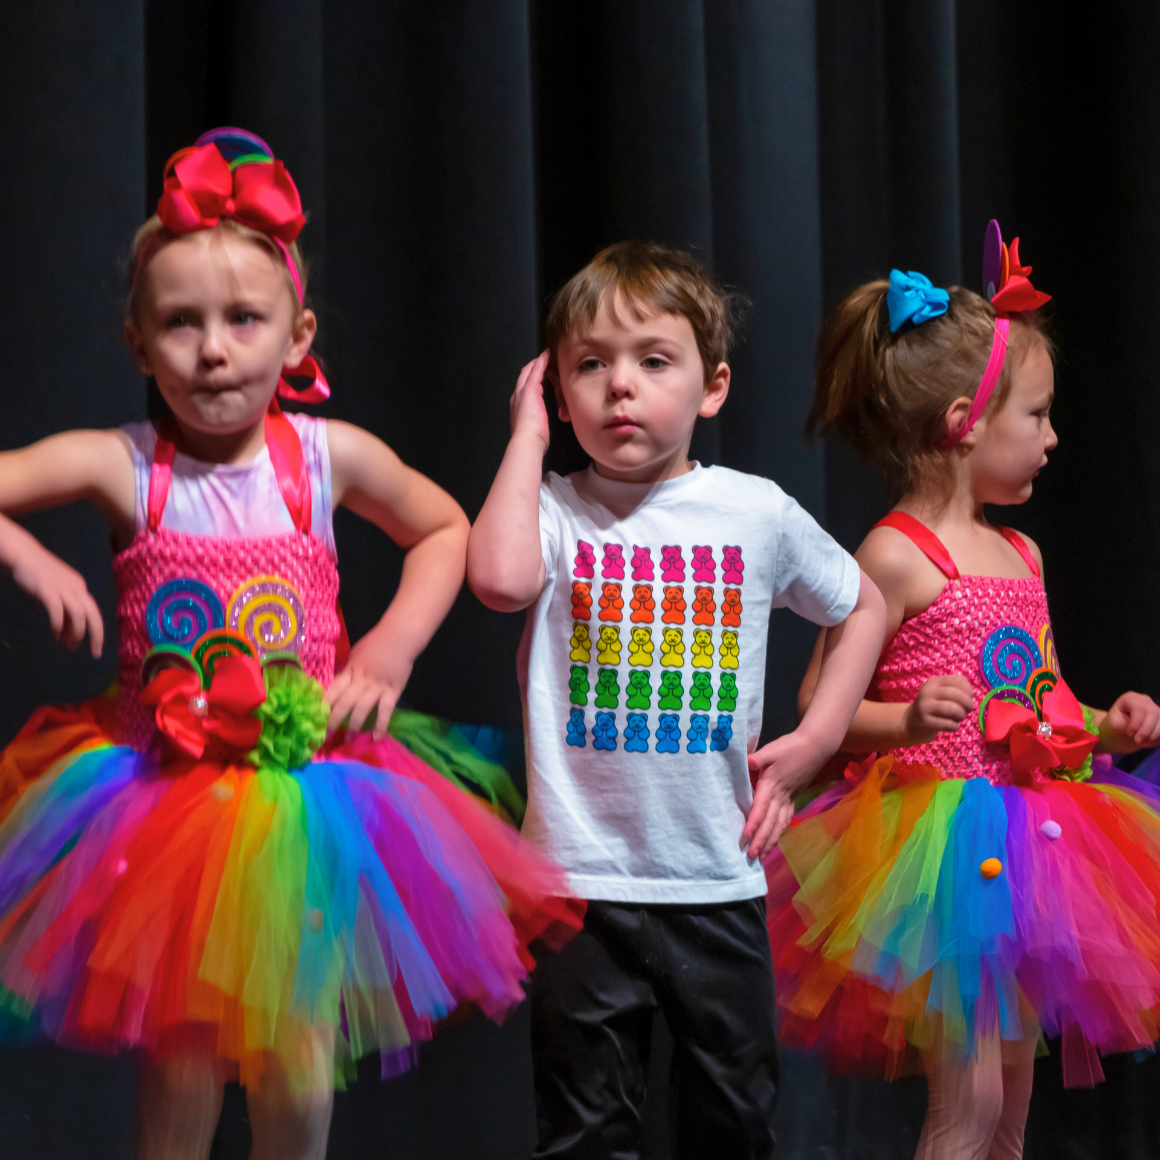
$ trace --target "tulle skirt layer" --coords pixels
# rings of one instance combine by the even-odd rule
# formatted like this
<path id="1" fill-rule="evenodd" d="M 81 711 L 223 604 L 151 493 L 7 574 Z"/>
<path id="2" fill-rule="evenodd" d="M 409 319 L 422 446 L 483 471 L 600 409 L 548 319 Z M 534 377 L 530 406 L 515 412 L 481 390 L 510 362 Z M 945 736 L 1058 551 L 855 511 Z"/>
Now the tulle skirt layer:
<path id="1" fill-rule="evenodd" d="M 320 1031 L 335 1041 L 337 1082 L 355 1058 L 381 1051 L 384 1075 L 406 1068 L 437 1022 L 463 1003 L 475 1004 L 497 1019 L 521 999 L 532 939 L 561 942 L 581 923 L 581 904 L 567 898 L 564 878 L 491 811 L 424 764 L 399 742 L 361 736 L 288 773 L 211 761 L 164 762 L 112 743 L 110 704 L 100 700 L 73 710 L 41 710 L 0 758 L 0 965 L 5 1031 L 95 1050 L 141 1048 L 159 1055 L 209 1041 L 217 1058 L 250 1083 L 272 1059 L 290 1072 L 315 1066 L 313 1045 Z"/>
<path id="2" fill-rule="evenodd" d="M 877 762 L 856 786 L 844 782 L 813 802 L 787 832 L 767 864 L 769 922 L 777 982 L 781 1040 L 788 1046 L 822 1052 L 837 1070 L 871 1070 L 891 1077 L 921 1067 L 921 1052 L 969 1059 L 982 1036 L 1016 1040 L 1040 1033 L 1062 1037 L 1065 1083 L 1082 1086 L 1103 1077 L 1097 1054 L 1149 1047 L 1157 1040 L 1160 999 L 1160 819 L 1156 789 L 1098 762 L 1094 781 L 996 787 L 984 779 L 944 779 L 930 767 L 893 767 L 889 756 Z"/>

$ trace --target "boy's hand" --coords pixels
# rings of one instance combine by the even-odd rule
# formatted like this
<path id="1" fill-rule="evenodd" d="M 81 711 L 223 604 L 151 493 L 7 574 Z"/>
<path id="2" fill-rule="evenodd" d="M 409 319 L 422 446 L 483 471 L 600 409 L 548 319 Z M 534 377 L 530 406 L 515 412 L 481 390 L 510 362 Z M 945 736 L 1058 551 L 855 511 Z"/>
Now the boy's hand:
<path id="1" fill-rule="evenodd" d="M 1105 715 L 1099 727 L 1100 746 L 1104 751 L 1116 753 L 1129 753 L 1141 748 L 1153 747 L 1160 744 L 1160 707 L 1148 696 L 1133 692 L 1126 692 L 1117 699 Z"/>
<path id="2" fill-rule="evenodd" d="M 751 859 L 765 859 L 791 821 L 794 812 L 793 795 L 813 777 L 828 756 L 811 739 L 799 729 L 778 738 L 748 756 L 748 766 L 754 782 L 753 802 L 741 838 L 741 846 Z"/>
<path id="3" fill-rule="evenodd" d="M 549 364 L 549 353 L 546 349 L 534 360 L 523 367 L 518 378 L 516 387 L 510 402 L 512 436 L 527 434 L 541 440 L 545 451 L 548 447 L 550 436 L 549 422 L 544 399 L 543 378 Z"/>
<path id="4" fill-rule="evenodd" d="M 88 634 L 93 657 L 98 657 L 102 654 L 104 633 L 102 616 L 82 576 L 63 561 L 30 538 L 12 567 L 12 576 L 16 583 L 46 608 L 54 638 L 74 650 Z"/>
<path id="5" fill-rule="evenodd" d="M 411 673 L 413 663 L 387 639 L 380 626 L 368 633 L 352 648 L 348 664 L 335 678 L 324 697 L 331 708 L 327 732 L 333 732 L 344 723 L 350 732 L 360 731 L 373 710 L 376 714 L 372 735 L 375 741 L 385 738 L 391 715 Z"/>
<path id="6" fill-rule="evenodd" d="M 956 674 L 932 677 L 923 684 L 916 698 L 906 709 L 903 721 L 904 746 L 920 745 L 932 741 L 940 732 L 954 732 L 975 707 L 974 693 L 966 677 Z"/>

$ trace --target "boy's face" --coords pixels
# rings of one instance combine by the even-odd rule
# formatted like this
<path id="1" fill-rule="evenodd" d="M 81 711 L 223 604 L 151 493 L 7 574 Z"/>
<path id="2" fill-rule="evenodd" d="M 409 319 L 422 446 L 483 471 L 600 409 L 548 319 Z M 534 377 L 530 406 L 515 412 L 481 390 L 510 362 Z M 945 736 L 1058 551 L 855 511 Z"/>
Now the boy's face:
<path id="1" fill-rule="evenodd" d="M 727 396 L 730 374 L 728 365 L 721 362 L 707 384 L 692 325 L 684 316 L 653 312 L 638 321 L 618 297 L 613 312 L 603 302 L 589 331 L 566 335 L 556 353 L 559 418 L 571 424 L 582 447 L 591 456 L 602 476 L 631 482 L 653 482 L 683 474 L 690 469 L 687 454 L 696 418 L 715 416 Z"/>

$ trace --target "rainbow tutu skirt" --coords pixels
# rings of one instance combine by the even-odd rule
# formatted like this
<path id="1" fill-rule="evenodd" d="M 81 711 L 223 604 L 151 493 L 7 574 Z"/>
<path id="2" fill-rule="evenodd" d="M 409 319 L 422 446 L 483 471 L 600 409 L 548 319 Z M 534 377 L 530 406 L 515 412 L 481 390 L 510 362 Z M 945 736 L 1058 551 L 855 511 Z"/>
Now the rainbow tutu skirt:
<path id="1" fill-rule="evenodd" d="M 921 1068 L 923 1052 L 950 1059 L 971 1057 L 980 1037 L 1061 1036 L 1065 1084 L 1088 1085 L 1103 1077 L 1098 1054 L 1151 1047 L 1156 1040 L 1160 985 L 1160 795 L 1151 785 L 1117 771 L 1106 759 L 1096 758 L 1094 778 L 1085 782 L 1058 780 L 1022 786 L 994 786 L 984 778 L 946 779 L 929 766 L 894 766 L 889 756 L 877 761 L 858 783 L 841 782 L 818 798 L 796 819 L 767 863 L 769 921 L 778 993 L 780 1036 L 786 1046 L 819 1052 L 839 1071 L 871 1071 L 891 1077 Z"/>
<path id="2" fill-rule="evenodd" d="M 521 1000 L 532 939 L 562 940 L 580 924 L 582 912 L 566 895 L 564 878 L 496 815 L 389 737 L 380 743 L 363 734 L 293 768 L 265 768 L 239 760 L 160 759 L 112 742 L 116 704 L 104 697 L 77 708 L 40 710 L 0 758 L 0 1004 L 7 1038 L 46 1039 L 87 1050 L 143 1049 L 154 1054 L 206 1049 L 244 1082 L 252 1082 L 273 1059 L 290 1073 L 315 1069 L 318 1034 L 334 1045 L 334 1081 L 341 1083 L 358 1057 L 380 1051 L 384 1075 L 404 1070 L 438 1022 L 462 1004 L 474 1004 L 496 1019 Z"/>

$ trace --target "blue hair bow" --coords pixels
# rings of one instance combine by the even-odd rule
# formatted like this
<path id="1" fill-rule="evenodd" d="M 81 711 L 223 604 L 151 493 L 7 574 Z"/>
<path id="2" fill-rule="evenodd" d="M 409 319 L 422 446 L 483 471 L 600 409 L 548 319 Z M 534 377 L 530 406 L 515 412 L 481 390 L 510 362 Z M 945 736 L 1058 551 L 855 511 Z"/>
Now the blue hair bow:
<path id="1" fill-rule="evenodd" d="M 949 305 L 949 295 L 946 290 L 935 287 L 925 275 L 913 271 L 905 273 L 897 269 L 892 269 L 889 278 L 890 283 L 887 299 L 891 333 L 896 333 L 907 321 L 916 326 L 946 312 Z"/>

